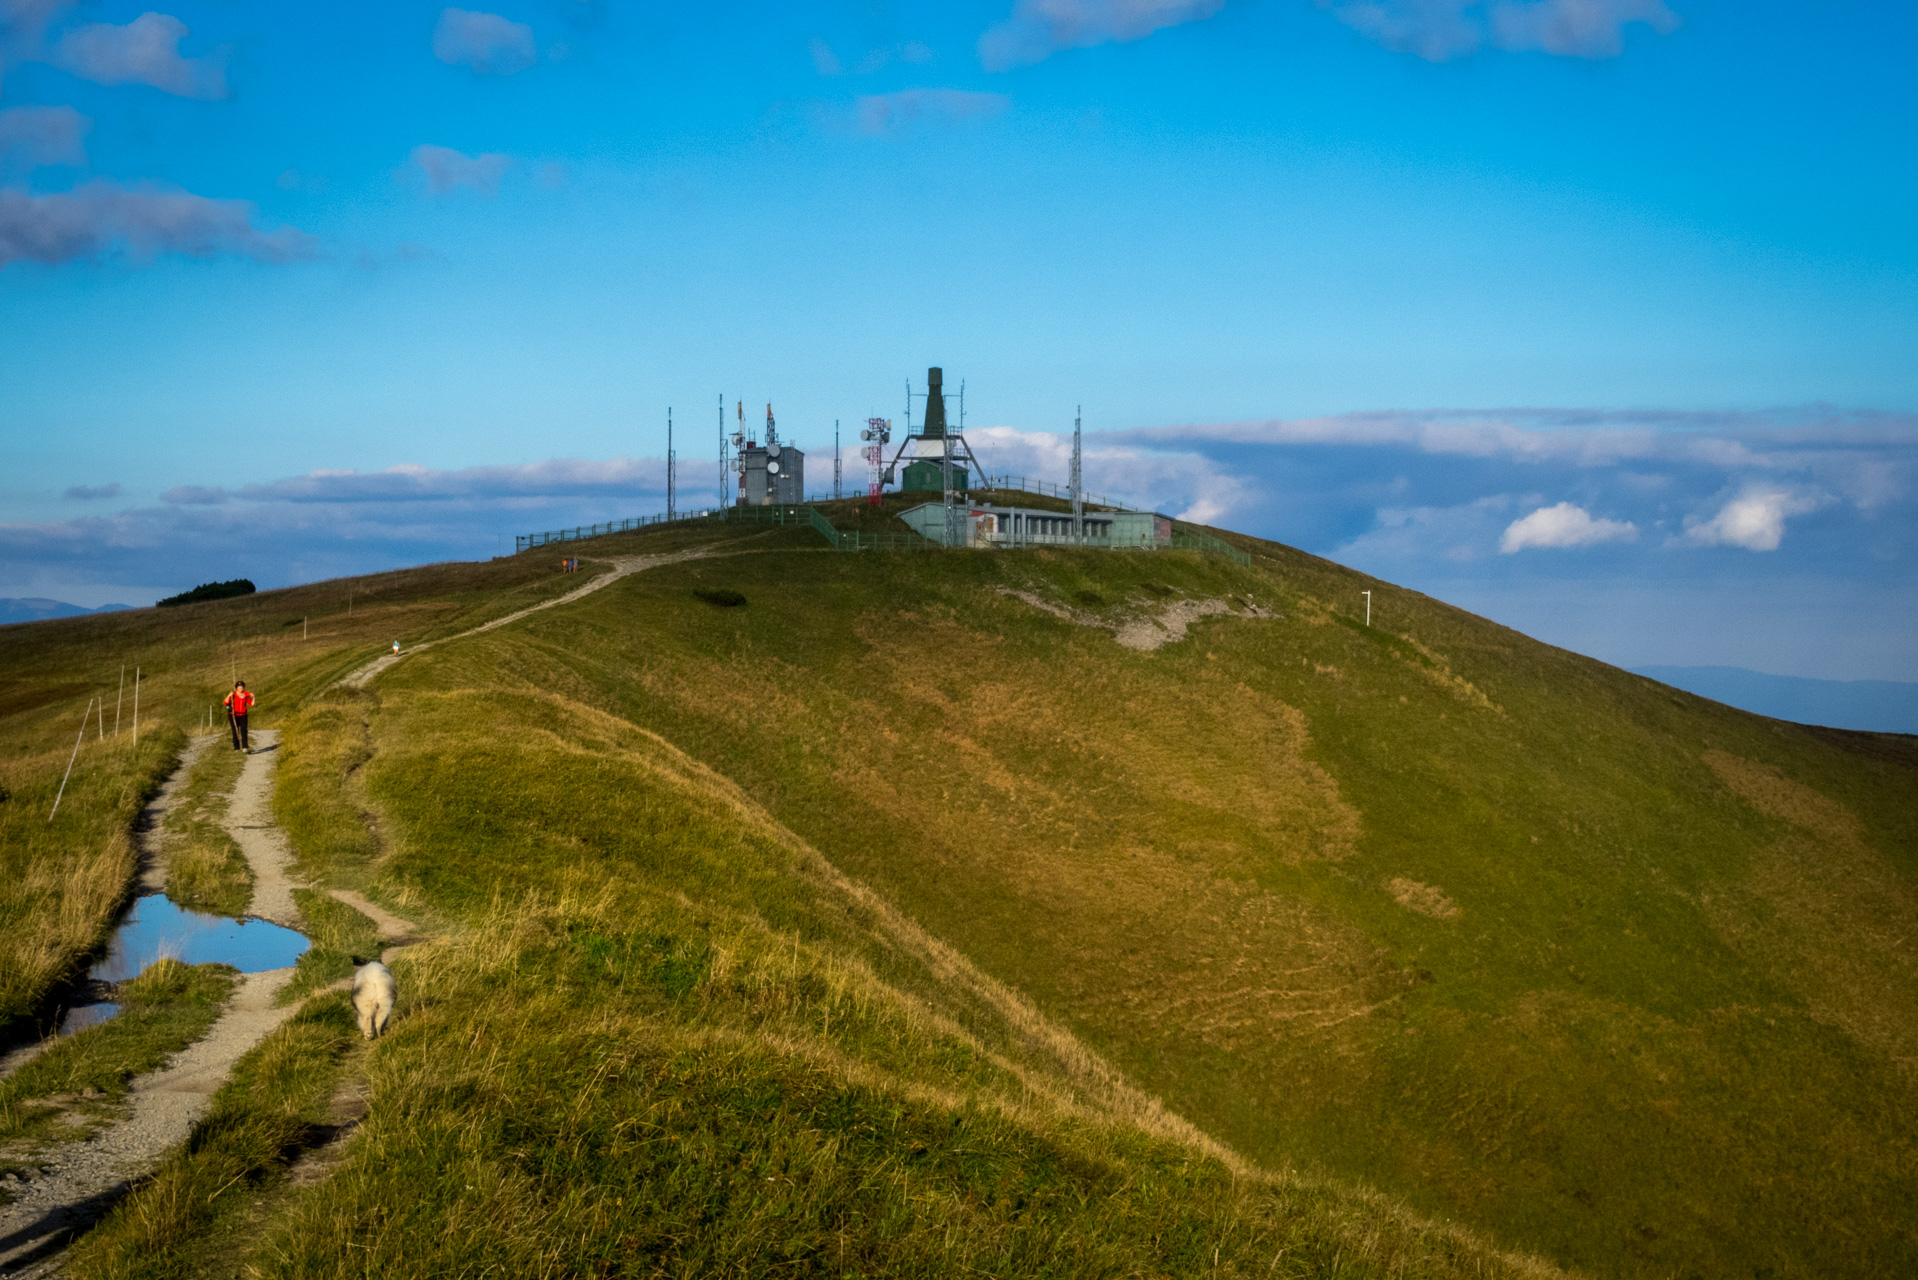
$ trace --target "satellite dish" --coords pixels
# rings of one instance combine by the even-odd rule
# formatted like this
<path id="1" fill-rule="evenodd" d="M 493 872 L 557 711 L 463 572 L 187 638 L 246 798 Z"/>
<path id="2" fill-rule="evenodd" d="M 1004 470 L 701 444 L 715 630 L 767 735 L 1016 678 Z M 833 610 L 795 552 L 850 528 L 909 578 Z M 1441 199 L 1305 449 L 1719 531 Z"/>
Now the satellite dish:
<path id="1" fill-rule="evenodd" d="M 767 465 L 768 472 L 772 474 L 777 474 L 780 469 L 779 464 L 775 461 L 769 461 Z"/>
<path id="2" fill-rule="evenodd" d="M 770 457 L 777 458 L 781 452 L 781 446 L 775 443 L 768 442 L 767 451 Z"/>

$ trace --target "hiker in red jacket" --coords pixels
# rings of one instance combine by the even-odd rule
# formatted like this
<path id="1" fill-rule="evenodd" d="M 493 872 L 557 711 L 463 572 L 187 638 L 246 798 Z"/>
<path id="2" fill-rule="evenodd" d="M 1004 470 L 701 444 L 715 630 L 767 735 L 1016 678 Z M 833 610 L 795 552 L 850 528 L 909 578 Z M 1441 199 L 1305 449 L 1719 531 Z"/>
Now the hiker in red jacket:
<path id="1" fill-rule="evenodd" d="M 248 740 L 248 714 L 255 701 L 254 696 L 247 690 L 244 681 L 236 681 L 234 689 L 224 700 L 232 730 L 234 749 L 250 752 Z"/>

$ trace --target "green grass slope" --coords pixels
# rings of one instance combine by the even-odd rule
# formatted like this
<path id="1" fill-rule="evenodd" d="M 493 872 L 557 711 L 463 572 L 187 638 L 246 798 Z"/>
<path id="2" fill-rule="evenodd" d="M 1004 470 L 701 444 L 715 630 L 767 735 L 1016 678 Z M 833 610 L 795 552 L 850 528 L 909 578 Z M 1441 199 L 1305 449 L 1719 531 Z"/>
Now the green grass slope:
<path id="1" fill-rule="evenodd" d="M 1066 1025 L 1197 1125 L 1263 1164 L 1342 1174 L 1598 1274 L 1896 1274 L 1912 1269 L 1918 1003 L 1914 755 L 1907 740 L 1817 734 L 1711 705 L 1282 548 L 1261 544 L 1252 570 L 1186 555 L 1064 554 L 856 557 L 806 552 L 744 555 L 661 568 L 497 637 L 427 656 L 386 689 L 532 689 L 649 729 L 738 785 L 772 816 Z M 1090 615 L 1235 595 L 1277 608 L 1282 619 L 1214 618 L 1155 653 L 1121 649 L 1109 631 L 1058 618 L 1005 591 L 1024 592 Z M 386 807 L 438 785 L 411 775 L 395 789 L 397 758 L 370 766 L 368 784 Z M 714 609 L 693 594 L 717 586 L 746 596 L 744 608 Z M 1354 618 L 1364 586 L 1378 590 L 1374 628 Z M 577 791 L 589 812 L 599 788 L 583 773 Z M 438 857 L 420 875 L 457 874 Z"/>
<path id="2" fill-rule="evenodd" d="M 371 1112 L 333 1177 L 307 1189 L 277 1184 L 297 1140 L 234 1167 L 261 1195 L 252 1218 L 178 1217 L 135 1198 L 77 1258 L 79 1274 L 1528 1274 L 1524 1254 L 1599 1275 L 1901 1275 L 1918 1268 L 1918 754 L 1910 739 L 1810 731 L 1723 708 L 1528 639 L 1288 549 L 1234 540 L 1254 554 L 1250 569 L 1190 553 L 832 554 L 807 530 L 670 529 L 579 545 L 591 558 L 711 544 L 713 554 L 625 578 L 599 594 L 407 659 L 363 693 L 324 691 L 378 646 L 441 635 L 576 585 L 537 554 L 414 581 L 372 626 L 297 648 L 286 637 L 227 639 L 219 608 L 266 608 L 279 593 L 227 604 L 169 625 L 167 673 L 182 708 L 239 642 L 287 731 L 277 802 L 307 874 L 396 905 L 441 939 L 398 965 L 404 997 L 394 1034 L 363 1058 Z M 21 729 L 14 776 L 29 776 L 112 636 L 53 651 L 0 632 Z M 1178 614 L 1189 633 L 1143 652 L 1114 639 Z M 245 1078 L 331 1079 L 340 1052 Z M 232 1099 L 263 1133 L 291 1103 Z"/>

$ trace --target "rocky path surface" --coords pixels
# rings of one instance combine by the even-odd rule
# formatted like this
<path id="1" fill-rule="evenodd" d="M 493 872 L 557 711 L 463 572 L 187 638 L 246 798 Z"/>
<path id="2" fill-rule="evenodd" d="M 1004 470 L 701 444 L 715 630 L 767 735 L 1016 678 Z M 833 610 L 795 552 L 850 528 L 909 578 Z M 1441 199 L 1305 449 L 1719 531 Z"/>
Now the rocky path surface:
<path id="1" fill-rule="evenodd" d="M 680 552 L 610 558 L 611 570 L 596 576 L 580 587 L 559 597 L 528 607 L 453 636 L 422 643 L 401 653 L 387 653 L 354 670 L 339 681 L 342 686 L 362 688 L 378 675 L 406 657 L 448 642 L 480 634 L 507 625 L 539 611 L 572 602 L 608 586 L 636 572 L 660 565 L 713 555 L 709 549 L 699 548 Z"/>
<path id="2" fill-rule="evenodd" d="M 184 750 L 176 767 L 142 811 L 135 825 L 135 834 L 140 860 L 140 868 L 133 892 L 137 896 L 163 891 L 168 873 L 168 844 L 171 834 L 166 827 L 166 818 L 175 803 L 176 795 L 199 760 L 216 742 L 226 742 L 224 736 L 210 734 L 192 739 Z"/>
<path id="3" fill-rule="evenodd" d="M 245 854 L 254 876 L 254 891 L 248 914 L 290 928 L 299 929 L 303 923 L 291 891 L 294 887 L 287 870 L 293 856 L 285 836 L 270 812 L 274 771 L 279 759 L 280 736 L 278 730 L 263 730 L 251 735 L 255 745 L 236 784 L 223 826 Z"/>
<path id="4" fill-rule="evenodd" d="M 67 1241 L 106 1212 L 167 1150 L 184 1141 L 237 1060 L 292 1014 L 297 1006 L 275 1007 L 275 998 L 295 970 L 285 968 L 243 975 L 222 1015 L 204 1038 L 175 1055 L 165 1068 L 137 1080 L 126 1099 L 125 1118 L 82 1141 L 55 1145 L 45 1152 L 40 1176 L 16 1188 L 13 1202 L 0 1207 L 0 1275 L 49 1275 Z M 287 846 L 270 813 L 271 776 L 279 738 L 275 731 L 254 734 L 259 746 L 246 762 L 226 822 L 247 855 L 255 877 L 255 896 L 250 913 L 293 928 L 301 923 L 286 872 Z M 163 821 L 143 830 L 142 886 L 164 884 Z M 149 808 L 164 819 L 165 803 L 191 763 L 185 758 Z"/>

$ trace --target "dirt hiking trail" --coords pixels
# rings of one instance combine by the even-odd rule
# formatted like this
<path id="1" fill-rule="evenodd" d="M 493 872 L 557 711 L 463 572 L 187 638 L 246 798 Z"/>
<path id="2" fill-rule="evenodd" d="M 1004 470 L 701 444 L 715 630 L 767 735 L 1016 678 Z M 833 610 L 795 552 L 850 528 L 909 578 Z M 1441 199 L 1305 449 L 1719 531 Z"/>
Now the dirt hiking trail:
<path id="1" fill-rule="evenodd" d="M 273 819 L 271 809 L 274 770 L 279 758 L 279 730 L 262 730 L 251 735 L 254 747 L 235 786 L 223 825 L 242 850 L 254 875 L 254 890 L 248 914 L 288 928 L 301 929 L 302 921 L 292 894 L 293 885 L 287 871 L 292 856 L 285 835 Z"/>
<path id="2" fill-rule="evenodd" d="M 136 1080 L 125 1101 L 125 1117 L 85 1140 L 48 1146 L 39 1153 L 40 1176 L 12 1187 L 14 1202 L 0 1207 L 0 1274 L 49 1274 L 66 1242 L 109 1210 L 164 1153 L 185 1140 L 238 1059 L 293 1013 L 298 1005 L 275 1007 L 275 999 L 295 970 L 284 968 L 242 975 L 226 1008 L 205 1037 L 176 1054 L 166 1067 Z M 277 758 L 278 732 L 263 730 L 252 735 L 258 745 L 246 761 L 225 822 L 250 861 L 257 887 L 249 913 L 292 928 L 301 923 L 286 872 L 287 845 L 270 814 L 272 770 Z M 191 747 L 147 811 L 158 819 L 141 832 L 144 865 L 138 882 L 141 892 L 164 884 L 164 819 L 169 799 L 193 761 L 219 738 L 205 738 Z"/>
<path id="3" fill-rule="evenodd" d="M 708 549 L 701 548 L 681 552 L 609 558 L 611 569 L 594 577 L 584 585 L 558 597 L 517 611 L 455 635 L 422 643 L 404 652 L 383 654 L 341 678 L 337 683 L 345 687 L 362 688 L 378 675 L 404 658 L 448 642 L 480 634 L 509 624 L 542 610 L 569 603 L 611 585 L 629 575 L 660 565 L 707 557 L 715 553 Z"/>

